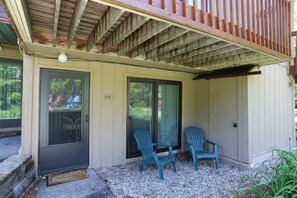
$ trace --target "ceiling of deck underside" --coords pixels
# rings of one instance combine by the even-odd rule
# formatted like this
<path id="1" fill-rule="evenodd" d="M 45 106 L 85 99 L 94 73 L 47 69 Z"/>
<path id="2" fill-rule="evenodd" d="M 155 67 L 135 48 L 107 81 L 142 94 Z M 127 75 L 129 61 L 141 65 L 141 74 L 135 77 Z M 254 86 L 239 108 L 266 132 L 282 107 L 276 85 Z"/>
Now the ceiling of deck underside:
<path id="1" fill-rule="evenodd" d="M 17 46 L 17 37 L 14 31 L 10 25 L 9 24 L 9 20 L 6 13 L 5 13 L 4 9 L 0 6 L 0 45 L 11 46 Z"/>
<path id="2" fill-rule="evenodd" d="M 174 66 L 183 66 L 187 68 L 194 68 L 198 70 L 212 70 L 220 68 L 236 66 L 247 64 L 255 64 L 264 65 L 280 61 L 276 58 L 212 37 L 194 32 L 162 22 L 158 21 L 94 2 L 84 0 L 80 1 L 72 0 L 27 0 L 27 4 L 32 33 L 32 40 L 33 44 L 40 44 L 57 48 L 57 50 L 67 49 L 99 54 L 107 54 L 115 57 L 127 57 L 132 59 L 171 65 L 174 69 Z"/>

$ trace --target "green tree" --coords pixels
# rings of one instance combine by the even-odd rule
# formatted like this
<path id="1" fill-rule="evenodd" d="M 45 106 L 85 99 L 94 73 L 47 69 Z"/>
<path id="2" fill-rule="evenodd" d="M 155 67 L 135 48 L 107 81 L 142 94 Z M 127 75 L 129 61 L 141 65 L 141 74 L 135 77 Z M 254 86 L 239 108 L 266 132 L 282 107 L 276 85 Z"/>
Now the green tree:
<path id="1" fill-rule="evenodd" d="M 22 87 L 22 65 L 19 63 L 2 60 L 1 62 L 0 60 L 0 111 L 0 119 L 19 118 L 21 117 L 21 101 L 22 95 L 21 97 Z"/>

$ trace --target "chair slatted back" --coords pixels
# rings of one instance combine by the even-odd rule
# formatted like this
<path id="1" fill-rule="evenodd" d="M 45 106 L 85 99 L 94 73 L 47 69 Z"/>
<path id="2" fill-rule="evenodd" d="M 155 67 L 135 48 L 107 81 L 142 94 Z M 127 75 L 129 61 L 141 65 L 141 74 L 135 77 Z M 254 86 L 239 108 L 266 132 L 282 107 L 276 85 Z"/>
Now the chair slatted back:
<path id="1" fill-rule="evenodd" d="M 203 147 L 204 141 L 205 143 L 203 136 L 203 131 L 202 129 L 198 127 L 193 127 L 193 126 L 191 127 L 187 127 L 185 130 L 186 137 L 186 141 L 191 144 L 192 144 L 195 150 L 199 150 L 203 151 L 204 150 Z"/>
<path id="2" fill-rule="evenodd" d="M 134 134 L 133 134 L 138 146 L 138 148 L 142 148 L 140 150 L 145 160 L 146 159 L 151 159 L 152 157 L 152 152 L 154 152 L 151 140 L 150 133 L 148 131 L 141 129 L 139 129 L 135 131 Z"/>

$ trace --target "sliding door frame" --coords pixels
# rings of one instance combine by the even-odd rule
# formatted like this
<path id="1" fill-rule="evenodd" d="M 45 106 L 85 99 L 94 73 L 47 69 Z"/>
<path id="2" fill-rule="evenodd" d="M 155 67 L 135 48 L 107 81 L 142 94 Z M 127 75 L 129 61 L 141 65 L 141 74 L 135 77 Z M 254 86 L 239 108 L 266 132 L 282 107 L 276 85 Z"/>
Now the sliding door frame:
<path id="1" fill-rule="evenodd" d="M 136 154 L 130 154 L 129 156 L 129 141 L 130 129 L 129 108 L 130 88 L 130 84 L 131 82 L 142 83 L 151 83 L 152 85 L 152 98 L 153 102 L 152 107 L 152 118 L 153 122 L 152 127 L 152 142 L 157 144 L 158 140 L 158 134 L 157 136 L 158 130 L 158 91 L 159 85 L 176 85 L 178 86 L 179 94 L 178 99 L 179 103 L 178 110 L 178 119 L 177 124 L 178 124 L 177 128 L 178 132 L 178 145 L 172 147 L 175 150 L 181 149 L 181 136 L 182 114 L 182 82 L 180 81 L 163 80 L 133 77 L 128 77 L 127 84 L 127 101 L 126 108 L 127 106 L 126 121 L 126 158 L 130 158 L 137 157 L 141 156 L 141 152 L 137 152 Z M 163 152 L 167 151 L 167 148 L 155 148 L 156 152 Z"/>

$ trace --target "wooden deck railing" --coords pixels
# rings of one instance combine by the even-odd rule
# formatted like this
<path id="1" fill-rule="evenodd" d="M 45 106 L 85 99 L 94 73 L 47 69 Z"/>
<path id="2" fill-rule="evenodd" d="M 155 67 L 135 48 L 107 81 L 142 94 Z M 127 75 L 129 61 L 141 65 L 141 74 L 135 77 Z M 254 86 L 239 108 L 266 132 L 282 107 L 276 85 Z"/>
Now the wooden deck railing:
<path id="1" fill-rule="evenodd" d="M 184 17 L 190 20 L 197 21 L 216 29 L 257 44 L 289 56 L 291 55 L 290 37 L 291 31 L 291 0 L 139 0 L 140 2 L 147 3 L 151 5 L 170 12 Z"/>
<path id="2" fill-rule="evenodd" d="M 290 70 L 290 74 L 295 75 L 297 75 L 297 31 L 295 31 L 291 33 L 292 39 L 292 41 L 294 41 L 294 37 L 295 38 L 295 42 L 293 42 L 293 47 L 294 49 L 295 47 L 295 54 L 292 55 L 292 60 Z"/>

